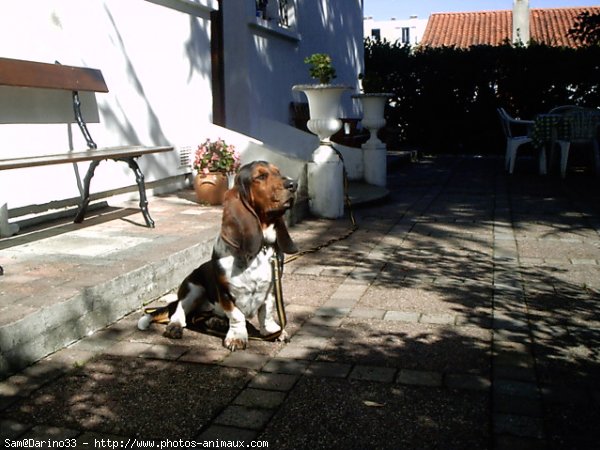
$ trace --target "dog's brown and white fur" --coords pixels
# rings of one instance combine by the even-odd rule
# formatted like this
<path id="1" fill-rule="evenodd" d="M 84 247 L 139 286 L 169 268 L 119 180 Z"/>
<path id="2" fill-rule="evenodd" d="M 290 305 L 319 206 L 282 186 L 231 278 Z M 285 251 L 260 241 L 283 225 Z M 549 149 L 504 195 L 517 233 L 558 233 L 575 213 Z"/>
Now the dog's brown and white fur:
<path id="1" fill-rule="evenodd" d="M 138 329 L 145 330 L 153 322 L 169 320 L 165 333 L 169 338 L 180 338 L 188 320 L 200 313 L 212 312 L 216 315 L 228 319 L 228 330 L 223 342 L 224 346 L 232 351 L 245 348 L 248 340 L 246 320 L 258 314 L 261 335 L 266 336 L 282 331 L 277 339 L 285 339 L 286 334 L 273 318 L 275 304 L 271 260 L 278 252 L 293 253 L 298 251 L 290 237 L 282 215 L 293 206 L 297 183 L 281 175 L 277 167 L 264 161 L 257 161 L 241 167 L 233 187 L 224 196 L 221 231 L 215 242 L 212 258 L 187 276 L 179 287 L 177 301 L 144 315 L 138 322 Z"/>

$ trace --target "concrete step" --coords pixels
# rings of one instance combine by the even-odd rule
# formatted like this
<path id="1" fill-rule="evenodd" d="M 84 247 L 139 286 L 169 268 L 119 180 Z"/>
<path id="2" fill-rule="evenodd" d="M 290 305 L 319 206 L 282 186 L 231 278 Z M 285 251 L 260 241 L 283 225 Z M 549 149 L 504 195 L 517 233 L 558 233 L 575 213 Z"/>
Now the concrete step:
<path id="1" fill-rule="evenodd" d="M 114 207 L 96 212 L 81 224 L 74 224 L 67 219 L 42 225 L 7 239 L 0 240 L 0 264 L 4 269 L 4 274 L 0 279 L 0 378 L 18 370 L 51 353 L 119 319 L 172 289 L 195 267 L 210 257 L 213 242 L 220 226 L 221 208 L 200 206 L 193 202 L 193 191 L 183 191 L 177 195 L 151 198 L 149 208 L 157 226 L 153 229 L 147 228 L 137 205 Z"/>

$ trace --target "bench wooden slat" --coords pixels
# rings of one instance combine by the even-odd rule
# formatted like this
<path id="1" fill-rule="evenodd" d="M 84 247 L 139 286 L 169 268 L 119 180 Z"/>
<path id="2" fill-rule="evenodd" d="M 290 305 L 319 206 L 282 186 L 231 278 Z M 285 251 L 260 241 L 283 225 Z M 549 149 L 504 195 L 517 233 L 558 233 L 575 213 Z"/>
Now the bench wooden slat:
<path id="1" fill-rule="evenodd" d="M 0 85 L 19 87 L 56 89 L 78 91 L 108 92 L 107 86 L 100 70 L 89 68 L 52 64 L 5 58 L 0 58 Z"/>
<path id="2" fill-rule="evenodd" d="M 4 159 L 0 160 L 0 170 L 5 170 L 56 164 L 98 160 L 137 157 L 146 154 L 165 152 L 174 150 L 172 146 L 130 146 L 126 147 L 109 147 L 83 151 L 78 151 L 69 153 L 46 155 L 18 158 Z"/>

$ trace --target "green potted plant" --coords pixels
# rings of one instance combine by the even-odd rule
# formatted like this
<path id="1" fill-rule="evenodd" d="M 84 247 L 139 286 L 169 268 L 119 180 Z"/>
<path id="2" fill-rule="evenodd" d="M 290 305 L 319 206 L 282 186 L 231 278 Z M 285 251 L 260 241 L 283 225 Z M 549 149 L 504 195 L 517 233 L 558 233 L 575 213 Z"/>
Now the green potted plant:
<path id="1" fill-rule="evenodd" d="M 197 174 L 194 179 L 194 187 L 197 200 L 202 203 L 207 203 L 213 205 L 221 204 L 225 192 L 229 186 L 229 180 L 236 173 L 240 166 L 240 156 L 234 145 L 227 144 L 223 139 L 219 138 L 215 141 L 208 139 L 198 146 L 195 152 L 192 166 Z"/>
<path id="2" fill-rule="evenodd" d="M 309 64 L 309 72 L 311 77 L 318 80 L 320 84 L 329 84 L 332 79 L 336 78 L 336 71 L 332 64 L 332 59 L 328 54 L 320 53 L 316 53 L 304 59 L 304 63 Z"/>

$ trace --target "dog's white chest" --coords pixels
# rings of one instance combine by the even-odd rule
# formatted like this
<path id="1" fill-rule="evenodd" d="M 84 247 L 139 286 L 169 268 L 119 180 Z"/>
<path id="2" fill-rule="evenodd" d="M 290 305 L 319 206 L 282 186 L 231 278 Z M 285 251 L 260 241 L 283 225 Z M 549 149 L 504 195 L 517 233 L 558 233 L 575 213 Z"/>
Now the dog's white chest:
<path id="1" fill-rule="evenodd" d="M 219 263 L 224 271 L 228 281 L 230 293 L 235 300 L 236 307 L 248 318 L 253 317 L 262 304 L 266 301 L 272 289 L 272 267 L 271 262 L 275 252 L 272 246 L 265 246 L 259 252 L 248 264 L 230 255 L 219 258 Z"/>

